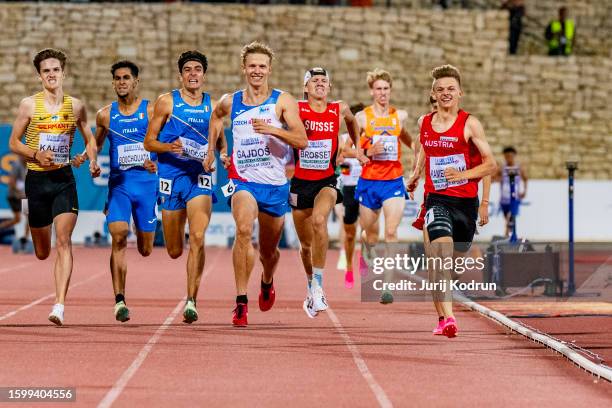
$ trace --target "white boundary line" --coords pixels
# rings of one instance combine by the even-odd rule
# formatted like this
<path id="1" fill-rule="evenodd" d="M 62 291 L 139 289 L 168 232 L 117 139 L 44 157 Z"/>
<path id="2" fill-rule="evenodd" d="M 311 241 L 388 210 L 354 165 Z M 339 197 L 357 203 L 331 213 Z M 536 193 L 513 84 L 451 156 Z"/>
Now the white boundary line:
<path id="1" fill-rule="evenodd" d="M 114 384 L 97 406 L 97 408 L 107 408 L 112 406 L 115 401 L 121 394 L 133 376 L 134 376 L 165 331 L 167 330 L 179 313 L 186 299 L 182 298 L 173 310 L 167 317 L 163 323 L 157 329 L 140 351 L 129 367 L 124 371 L 120 377 Z M 201 278 L 201 283 L 210 271 L 216 264 L 223 250 L 219 250 L 218 254 L 206 268 Z"/>
<path id="2" fill-rule="evenodd" d="M 54 291 L 53 293 L 49 294 L 38 299 L 28 304 L 10 312 L 4 315 L 0 316 L 0 321 L 7 319 L 13 316 L 22 311 L 26 310 L 47 300 L 48 299 L 52 298 L 56 295 Z M 84 284 L 89 282 L 107 273 L 108 272 L 102 272 L 94 275 L 89 278 L 69 286 L 69 289 L 73 289 Z"/>
<path id="3" fill-rule="evenodd" d="M 30 262 L 28 263 L 23 263 L 16 266 L 11 267 L 7 267 L 0 269 L 0 274 L 6 273 L 11 271 L 23 269 L 30 266 L 34 264 L 34 262 Z"/>
<path id="4" fill-rule="evenodd" d="M 326 312 L 343 339 L 348 349 L 351 353 L 354 361 L 362 376 L 369 386 L 378 401 L 380 407 L 385 408 L 391 408 L 393 405 L 382 387 L 377 383 L 355 344 L 348 334 L 331 308 L 328 308 Z"/>

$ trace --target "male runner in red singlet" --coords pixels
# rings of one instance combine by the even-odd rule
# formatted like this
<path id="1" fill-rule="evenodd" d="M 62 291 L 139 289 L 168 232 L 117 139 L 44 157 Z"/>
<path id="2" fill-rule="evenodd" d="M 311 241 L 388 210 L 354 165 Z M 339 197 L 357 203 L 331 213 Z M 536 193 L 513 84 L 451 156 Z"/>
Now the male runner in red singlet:
<path id="1" fill-rule="evenodd" d="M 415 191 L 422 169 L 426 171 L 426 181 L 425 188 L 427 192 L 425 221 L 426 237 L 430 244 L 427 249 L 427 258 L 437 258 L 443 262 L 435 262 L 430 278 L 430 283 L 441 283 L 434 292 L 434 304 L 439 313 L 443 313 L 444 323 L 441 331 L 448 337 L 455 337 L 458 330 L 452 307 L 452 300 L 449 289 L 444 290 L 444 284 L 448 285 L 451 278 L 451 271 L 444 260 L 462 256 L 469 250 L 476 228 L 476 220 L 478 216 L 478 179 L 494 173 L 496 165 L 481 124 L 477 119 L 459 108 L 459 103 L 463 93 L 461 87 L 461 77 L 458 69 L 450 65 L 443 65 L 432 70 L 432 95 L 438 103 L 438 111 L 430 113 L 423 118 L 420 130 L 420 140 L 421 148 L 415 168 L 407 183 L 407 191 Z"/>
<path id="2" fill-rule="evenodd" d="M 300 243 L 300 253 L 308 281 L 308 295 L 302 306 L 309 317 L 314 318 L 319 312 L 327 309 L 328 305 L 322 286 L 322 282 L 328 243 L 327 219 L 335 204 L 342 202 L 342 194 L 338 191 L 335 170 L 339 142 L 340 118 L 344 119 L 351 138 L 356 145 L 359 130 L 357 123 L 347 104 L 341 101 L 327 102 L 331 86 L 329 73 L 324 68 L 316 67 L 306 71 L 304 78 L 304 90 L 308 100 L 298 101 L 300 117 L 305 127 L 308 139 L 308 146 L 304 149 L 294 149 L 295 165 L 295 173 L 291 181 L 290 198 L 294 223 Z"/>

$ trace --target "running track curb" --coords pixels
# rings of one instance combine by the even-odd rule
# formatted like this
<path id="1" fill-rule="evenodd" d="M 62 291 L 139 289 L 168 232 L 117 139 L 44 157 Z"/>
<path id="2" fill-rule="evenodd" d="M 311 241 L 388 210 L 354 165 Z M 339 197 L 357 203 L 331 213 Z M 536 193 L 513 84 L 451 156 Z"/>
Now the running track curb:
<path id="1" fill-rule="evenodd" d="M 591 361 L 570 348 L 561 342 L 550 337 L 533 331 L 519 323 L 507 317 L 501 313 L 490 309 L 478 303 L 471 301 L 462 295 L 454 294 L 455 298 L 464 305 L 470 309 L 477 312 L 494 321 L 509 328 L 509 329 L 537 342 L 561 354 L 578 366 L 593 375 L 606 380 L 612 383 L 612 370 L 601 366 Z"/>

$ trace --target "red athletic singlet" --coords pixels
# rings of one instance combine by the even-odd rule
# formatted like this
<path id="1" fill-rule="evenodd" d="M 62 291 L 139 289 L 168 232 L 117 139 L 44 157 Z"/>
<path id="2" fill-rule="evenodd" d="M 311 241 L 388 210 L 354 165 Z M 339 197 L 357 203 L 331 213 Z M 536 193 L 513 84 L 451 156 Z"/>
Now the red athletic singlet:
<path id="1" fill-rule="evenodd" d="M 436 112 L 432 112 L 424 117 L 420 134 L 420 141 L 425 154 L 425 164 L 426 174 L 425 191 L 448 196 L 472 198 L 478 196 L 478 179 L 473 179 L 448 182 L 443 174 L 446 167 L 453 167 L 460 171 L 470 169 L 483 162 L 476 147 L 471 143 L 466 142 L 464 135 L 464 127 L 470 114 L 460 109 L 457 117 L 451 128 L 441 133 L 436 132 L 431 125 L 432 119 Z"/>
<path id="2" fill-rule="evenodd" d="M 295 172 L 294 177 L 305 180 L 319 180 L 335 175 L 335 163 L 338 146 L 339 122 L 340 108 L 337 102 L 328 103 L 326 111 L 320 113 L 313 111 L 307 101 L 298 101 L 300 117 L 304 124 L 306 130 L 308 141 L 308 147 L 305 149 L 294 149 L 295 159 Z"/>

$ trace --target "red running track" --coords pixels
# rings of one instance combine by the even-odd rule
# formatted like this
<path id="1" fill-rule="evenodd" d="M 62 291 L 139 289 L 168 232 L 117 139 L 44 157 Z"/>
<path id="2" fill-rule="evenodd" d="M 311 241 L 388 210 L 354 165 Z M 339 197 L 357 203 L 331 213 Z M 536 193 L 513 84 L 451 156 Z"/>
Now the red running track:
<path id="1" fill-rule="evenodd" d="M 230 406 L 267 407 L 338 406 L 364 407 L 375 406 L 480 406 L 599 407 L 610 406 L 612 387 L 607 382 L 598 382 L 553 353 L 516 335 L 507 335 L 503 328 L 474 312 L 459 311 L 460 336 L 451 340 L 430 335 L 435 319 L 430 303 L 398 303 L 387 305 L 360 302 L 358 286 L 349 291 L 343 287 L 342 274 L 334 269 L 337 252 L 331 251 L 324 281 L 332 310 L 309 320 L 301 308 L 306 285 L 297 251 L 283 251 L 276 279 L 277 303 L 271 311 L 263 313 L 256 308 L 260 269 L 257 265 L 251 280 L 249 328 L 235 329 L 230 324 L 235 293 L 230 250 L 208 248 L 205 274 L 197 303 L 201 320 L 191 326 L 182 324 L 180 314 L 185 288 L 185 256 L 173 261 L 158 247 L 149 259 L 140 258 L 135 250 L 129 250 L 127 300 L 133 319 L 124 325 L 114 320 L 112 291 L 108 269 L 109 249 L 75 248 L 75 266 L 66 308 L 64 328 L 54 327 L 46 320 L 52 301 L 52 260 L 36 261 L 31 257 L 10 255 L 8 248 L 0 248 L 0 362 L 0 386 L 77 387 L 77 402 L 61 406 L 169 407 L 195 406 L 224 407 Z M 38 406 L 49 407 L 55 404 L 45 403 Z"/>

